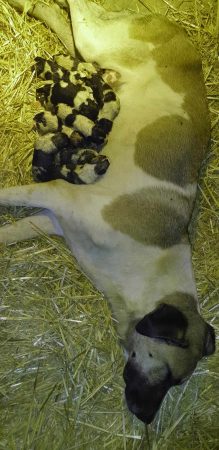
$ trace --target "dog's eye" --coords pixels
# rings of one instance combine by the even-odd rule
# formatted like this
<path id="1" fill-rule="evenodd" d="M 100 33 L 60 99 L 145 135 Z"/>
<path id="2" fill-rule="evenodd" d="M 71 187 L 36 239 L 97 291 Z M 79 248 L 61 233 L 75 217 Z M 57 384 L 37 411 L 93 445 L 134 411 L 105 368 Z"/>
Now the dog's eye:
<path id="1" fill-rule="evenodd" d="M 149 352 L 149 357 L 153 357 L 154 356 L 150 353 Z"/>
<path id="2" fill-rule="evenodd" d="M 136 355 L 135 351 L 133 351 L 131 356 L 134 358 L 136 357 Z"/>

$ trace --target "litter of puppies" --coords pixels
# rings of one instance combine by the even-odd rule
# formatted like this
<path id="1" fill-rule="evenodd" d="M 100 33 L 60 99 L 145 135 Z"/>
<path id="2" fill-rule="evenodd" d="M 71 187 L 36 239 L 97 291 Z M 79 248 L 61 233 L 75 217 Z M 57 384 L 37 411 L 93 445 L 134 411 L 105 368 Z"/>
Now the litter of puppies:
<path id="1" fill-rule="evenodd" d="M 60 178 L 75 184 L 88 184 L 94 182 L 105 173 L 109 166 L 109 159 L 100 152 L 106 143 L 108 135 L 112 128 L 113 122 L 119 111 L 119 100 L 112 88 L 104 79 L 104 71 L 97 64 L 83 62 L 69 56 L 59 55 L 51 60 L 47 60 L 40 57 L 36 58 L 35 70 L 38 77 L 45 81 L 44 86 L 37 89 L 36 96 L 44 110 L 35 115 L 34 119 L 39 136 L 35 142 L 32 166 L 33 177 L 35 181 L 47 181 Z"/>

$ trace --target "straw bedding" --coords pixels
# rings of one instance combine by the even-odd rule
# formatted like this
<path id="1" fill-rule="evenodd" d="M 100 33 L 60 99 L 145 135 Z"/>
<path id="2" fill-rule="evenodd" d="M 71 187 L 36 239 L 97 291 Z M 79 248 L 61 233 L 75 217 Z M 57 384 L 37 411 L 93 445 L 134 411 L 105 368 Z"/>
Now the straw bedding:
<path id="1" fill-rule="evenodd" d="M 185 385 L 172 389 L 168 395 L 155 422 L 147 429 L 127 411 L 123 398 L 122 368 L 123 364 L 122 352 L 118 345 L 116 333 L 106 301 L 91 285 L 80 271 L 61 239 L 40 235 L 37 240 L 1 247 L 0 272 L 0 331 L 1 353 L 0 376 L 0 449 L 69 450 L 77 449 L 96 450 L 101 449 L 128 450 L 135 449 L 184 450 L 189 449 L 206 450 L 219 448 L 218 413 L 219 395 L 218 354 L 200 363 L 193 376 Z M 216 0 L 197 0 L 185 1 L 175 0 L 115 1 L 102 2 L 108 8 L 117 9 L 127 6 L 132 9 L 144 11 L 145 7 L 163 12 L 184 26 L 201 52 L 212 122 L 212 142 L 203 170 L 196 210 L 191 229 L 193 244 L 193 260 L 202 315 L 218 330 L 218 208 L 217 186 L 218 176 L 219 103 L 217 45 L 217 30 L 219 30 L 218 5 Z M 5 0 L 0 0 L 0 53 L 1 83 L 0 181 L 2 186 L 25 184 L 31 182 L 31 162 L 35 133 L 32 128 L 32 118 L 39 111 L 35 99 L 35 89 L 41 85 L 32 74 L 31 67 L 36 56 L 48 57 L 64 50 L 51 31 L 35 20 L 10 8 Z M 35 210 L 16 208 L 1 208 L 1 223 L 5 224 L 29 214 Z"/>

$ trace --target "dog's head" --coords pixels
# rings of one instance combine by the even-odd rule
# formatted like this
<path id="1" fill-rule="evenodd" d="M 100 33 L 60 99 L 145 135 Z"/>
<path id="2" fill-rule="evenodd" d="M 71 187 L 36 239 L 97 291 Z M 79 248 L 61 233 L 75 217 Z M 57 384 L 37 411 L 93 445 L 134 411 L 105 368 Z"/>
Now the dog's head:
<path id="1" fill-rule="evenodd" d="M 171 386 L 179 384 L 185 381 L 192 373 L 200 359 L 211 354 L 215 351 L 215 336 L 214 329 L 207 323 L 203 319 L 198 312 L 193 298 L 185 294 L 178 293 L 173 296 L 165 297 L 154 310 L 135 323 L 134 329 L 129 337 L 127 345 L 128 355 L 128 360 L 124 370 L 124 378 L 126 385 L 125 391 L 126 399 L 129 409 L 133 413 L 141 420 L 146 423 L 151 423 L 155 416 L 159 408 L 164 397 Z M 176 301 L 176 295 L 179 301 L 175 307 Z"/>

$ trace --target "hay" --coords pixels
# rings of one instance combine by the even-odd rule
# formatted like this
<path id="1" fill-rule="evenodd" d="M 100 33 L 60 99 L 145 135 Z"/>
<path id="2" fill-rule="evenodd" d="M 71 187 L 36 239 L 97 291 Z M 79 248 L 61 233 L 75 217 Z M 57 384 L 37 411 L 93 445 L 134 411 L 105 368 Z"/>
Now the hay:
<path id="1" fill-rule="evenodd" d="M 157 420 L 146 431 L 140 422 L 128 413 L 123 400 L 123 386 L 122 375 L 123 359 L 109 310 L 105 300 L 90 284 L 77 268 L 70 253 L 61 240 L 41 236 L 33 241 L 1 248 L 0 275 L 0 327 L 1 350 L 0 383 L 0 449 L 13 449 L 60 450 L 81 449 L 94 450 L 103 449 L 128 450 L 135 449 L 184 450 L 189 449 L 206 450 L 219 448 L 218 431 L 218 355 L 200 363 L 193 377 L 183 386 L 172 389 L 164 402 Z M 201 308 L 204 317 L 218 329 L 218 284 L 218 201 L 217 192 L 218 170 L 218 106 L 217 15 L 218 3 L 212 0 L 162 0 L 124 1 L 116 2 L 116 10 L 128 4 L 129 8 L 144 11 L 146 4 L 147 9 L 162 11 L 185 27 L 199 49 L 202 56 L 212 122 L 212 144 L 207 160 L 208 165 L 200 184 L 200 193 L 198 207 L 198 223 L 194 240 L 193 259 Z M 30 71 L 35 55 L 46 56 L 62 51 L 61 45 L 53 34 L 40 23 L 24 15 L 17 14 L 4 0 L 0 0 L 0 18 L 1 40 L 0 52 L 1 82 L 0 148 L 1 182 L 3 186 L 28 183 L 31 179 L 30 171 L 34 134 L 32 127 L 32 118 L 38 109 L 35 99 L 36 81 Z M 30 213 L 26 208 L 1 208 L 1 224 L 7 223 Z M 109 9 L 113 2 L 103 2 Z"/>

